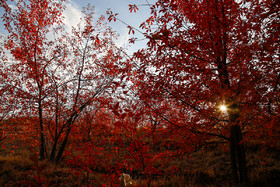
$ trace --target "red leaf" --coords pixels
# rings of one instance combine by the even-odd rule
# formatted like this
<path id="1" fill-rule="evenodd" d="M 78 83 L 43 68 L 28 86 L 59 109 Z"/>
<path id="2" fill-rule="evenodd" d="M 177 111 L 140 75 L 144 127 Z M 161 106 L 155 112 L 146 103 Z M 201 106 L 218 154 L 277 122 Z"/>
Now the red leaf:
<path id="1" fill-rule="evenodd" d="M 129 4 L 129 10 L 131 14 L 132 10 L 135 14 L 138 9 L 139 11 L 139 9 L 134 3 L 133 5 Z"/>

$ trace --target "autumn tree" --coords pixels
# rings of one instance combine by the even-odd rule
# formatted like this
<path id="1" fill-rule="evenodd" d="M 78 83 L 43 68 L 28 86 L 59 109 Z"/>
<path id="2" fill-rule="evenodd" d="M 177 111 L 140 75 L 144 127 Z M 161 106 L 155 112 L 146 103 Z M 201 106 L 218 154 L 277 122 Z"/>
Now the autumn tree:
<path id="1" fill-rule="evenodd" d="M 13 56 L 16 62 L 10 63 L 11 70 L 15 75 L 20 77 L 15 84 L 17 85 L 17 93 L 19 97 L 24 98 L 29 102 L 28 107 L 30 107 L 30 111 L 34 110 L 39 120 L 38 124 L 40 133 L 40 155 L 43 160 L 45 157 L 45 138 L 43 120 L 43 110 L 46 97 L 50 90 L 49 81 L 47 73 L 52 64 L 54 59 L 59 55 L 53 51 L 55 51 L 55 42 L 48 40 L 46 35 L 52 30 L 53 25 L 61 23 L 60 17 L 62 12 L 62 6 L 60 1 L 55 2 L 47 0 L 43 1 L 34 0 L 28 1 L 24 1 L 20 0 L 15 3 L 15 9 L 7 8 L 3 16 L 6 30 L 9 32 L 8 38 L 6 42 L 6 48 Z M 26 103 L 22 103 L 24 106 Z"/>
<path id="2" fill-rule="evenodd" d="M 110 98 L 114 97 L 114 93 L 118 86 L 122 76 L 126 73 L 126 62 L 122 61 L 121 51 L 116 47 L 112 40 L 115 34 L 112 30 L 103 23 L 105 17 L 101 17 L 96 23 L 93 18 L 93 7 L 88 6 L 84 11 L 84 27 L 79 26 L 72 29 L 72 33 L 69 34 L 70 37 L 65 38 L 67 44 L 70 44 L 68 51 L 69 56 L 65 62 L 66 77 L 58 79 L 58 84 L 62 85 L 58 90 L 60 97 L 59 101 L 55 106 L 56 109 L 52 111 L 55 120 L 59 130 L 52 136 L 55 137 L 55 146 L 59 138 L 64 139 L 57 153 L 55 160 L 58 162 L 63 152 L 69 135 L 73 125 L 78 116 L 88 107 L 92 108 L 93 113 L 95 107 L 97 111 L 99 103 L 107 102 Z M 51 154 L 51 159 L 54 159 L 54 156 L 56 147 L 53 147 Z M 65 132 L 65 137 L 60 136 Z M 57 118 L 61 118 L 60 119 L 58 123 Z"/>
<path id="3" fill-rule="evenodd" d="M 151 17 L 139 27 L 146 31 L 144 34 L 148 40 L 147 49 L 138 50 L 134 57 L 140 61 L 137 72 L 138 81 L 136 85 L 139 91 L 140 98 L 152 109 L 156 100 L 170 102 L 178 109 L 177 117 L 170 115 L 162 114 L 162 118 L 169 122 L 169 126 L 176 127 L 180 131 L 188 132 L 189 136 L 197 134 L 193 139 L 205 136 L 213 136 L 221 138 L 230 142 L 231 164 L 235 183 L 247 181 L 245 153 L 243 147 L 243 132 L 246 131 L 246 139 L 266 135 L 268 125 L 272 131 L 277 132 L 276 127 L 279 122 L 279 93 L 280 89 L 279 82 L 280 71 L 279 54 L 279 3 L 273 0 L 261 1 L 201 0 L 203 1 L 189 0 L 185 1 L 162 0 L 151 6 Z M 219 110 L 221 105 L 226 105 L 226 111 Z M 274 134 L 276 139 L 279 134 L 278 130 L 278 135 Z"/>
<path id="4" fill-rule="evenodd" d="M 14 94 L 20 101 L 22 108 L 21 113 L 36 118 L 40 137 L 40 155 L 41 159 L 47 158 L 52 161 L 59 162 L 65 150 L 71 130 L 80 114 L 89 106 L 94 106 L 94 102 L 102 102 L 107 97 L 111 97 L 122 79 L 126 71 L 126 61 L 123 63 L 121 59 L 121 52 L 115 45 L 113 41 L 116 35 L 111 29 L 104 24 L 104 16 L 95 21 L 93 7 L 91 6 L 86 7 L 82 12 L 84 16 L 76 27 L 71 28 L 71 31 L 67 32 L 63 23 L 63 1 L 56 1 L 46 0 L 42 1 L 34 0 L 26 1 L 20 0 L 15 3 L 16 9 L 7 8 L 3 17 L 6 29 L 9 33 L 5 48 L 9 50 L 14 60 L 12 63 L 8 64 L 12 73 L 8 78 L 13 82 L 17 90 Z"/>

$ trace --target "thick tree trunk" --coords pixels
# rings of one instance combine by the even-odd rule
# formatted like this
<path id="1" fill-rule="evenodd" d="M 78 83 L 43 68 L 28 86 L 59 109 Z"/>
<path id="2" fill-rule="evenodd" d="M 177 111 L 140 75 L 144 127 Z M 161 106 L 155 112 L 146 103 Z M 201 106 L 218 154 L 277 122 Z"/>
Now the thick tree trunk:
<path id="1" fill-rule="evenodd" d="M 235 124 L 231 126 L 230 135 L 230 151 L 231 157 L 232 173 L 234 181 L 236 184 L 241 183 L 246 183 L 247 181 L 246 160 L 244 146 L 242 140 L 242 134 L 241 129 L 238 123 L 236 123 L 236 120 L 239 116 L 239 110 L 236 104 L 232 104 L 229 108 L 230 109 L 229 113 L 229 117 L 230 121 L 235 123 Z"/>
<path id="2" fill-rule="evenodd" d="M 233 179 L 235 183 L 238 183 L 238 174 L 237 170 L 236 155 L 235 143 L 235 139 L 233 133 L 234 133 L 233 131 L 233 127 L 232 125 L 231 132 L 230 143 L 230 147 L 231 163 L 232 173 Z"/>
<path id="3" fill-rule="evenodd" d="M 234 127 L 233 125 L 234 133 L 234 134 L 236 138 L 235 143 L 236 157 L 238 169 L 239 175 L 239 182 L 242 183 L 247 182 L 246 162 L 244 147 L 244 144 L 242 142 L 242 136 L 241 129 L 239 125 L 235 125 Z"/>

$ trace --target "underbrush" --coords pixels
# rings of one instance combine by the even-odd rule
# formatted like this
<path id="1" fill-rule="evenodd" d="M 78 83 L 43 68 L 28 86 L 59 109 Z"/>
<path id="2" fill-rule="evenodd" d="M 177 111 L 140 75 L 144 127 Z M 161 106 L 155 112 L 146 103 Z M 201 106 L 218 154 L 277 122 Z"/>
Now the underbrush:
<path id="1" fill-rule="evenodd" d="M 18 148 L 16 151 L 2 150 L 0 154 L 0 186 L 101 186 L 105 184 L 109 185 L 108 181 L 110 177 L 102 169 L 96 170 L 79 170 L 79 172 L 66 164 L 66 159 L 57 165 L 46 161 L 39 161 L 36 154 L 29 150 Z M 168 164 L 177 168 L 173 173 L 164 173 L 159 176 L 153 176 L 150 181 L 150 186 L 227 186 L 234 186 L 231 180 L 231 173 L 230 162 L 228 153 L 217 147 L 205 149 L 201 149 L 184 158 L 175 159 Z M 279 150 L 273 149 L 264 150 L 258 147 L 251 146 L 247 146 L 247 162 L 249 182 L 246 186 L 279 186 L 280 170 L 280 163 Z M 136 173 L 131 174 L 133 181 L 131 184 L 138 186 L 146 186 L 147 184 L 144 178 Z M 118 179 L 114 184 L 118 186 L 123 185 Z"/>

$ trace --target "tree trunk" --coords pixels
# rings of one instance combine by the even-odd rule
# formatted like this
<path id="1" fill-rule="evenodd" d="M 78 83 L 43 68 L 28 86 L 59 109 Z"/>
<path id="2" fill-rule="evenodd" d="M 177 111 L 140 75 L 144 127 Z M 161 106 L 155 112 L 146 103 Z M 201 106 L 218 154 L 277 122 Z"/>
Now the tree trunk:
<path id="1" fill-rule="evenodd" d="M 239 175 L 239 179 L 240 183 L 248 182 L 247 181 L 247 176 L 246 165 L 246 161 L 245 154 L 244 145 L 242 141 L 242 136 L 241 129 L 239 125 L 235 125 L 237 126 L 234 126 L 236 138 L 236 156 L 238 165 Z"/>
<path id="2" fill-rule="evenodd" d="M 54 142 L 51 152 L 50 157 L 50 161 L 53 162 L 54 162 L 56 150 L 57 150 L 57 146 L 60 135 L 60 133 L 58 134 L 59 118 L 58 114 L 59 112 L 59 102 L 58 93 L 58 89 L 56 86 L 56 106 L 55 121 L 56 128 L 55 131 Z"/>
<path id="3" fill-rule="evenodd" d="M 50 161 L 52 161 L 53 162 L 55 158 L 56 149 L 57 149 L 58 138 L 56 137 L 54 141 L 54 142 L 51 153 L 50 157 Z"/>
<path id="4" fill-rule="evenodd" d="M 70 133 L 71 129 L 71 127 L 70 125 L 67 129 L 65 138 L 64 139 L 62 143 L 56 156 L 55 161 L 56 163 L 60 163 L 59 162 L 65 149 L 67 143 L 68 137 Z"/>
<path id="5" fill-rule="evenodd" d="M 238 174 L 237 169 L 236 156 L 235 143 L 235 139 L 233 133 L 234 135 L 233 127 L 232 125 L 231 130 L 230 143 L 230 147 L 231 163 L 232 173 L 233 179 L 235 183 L 238 183 Z"/>
<path id="6" fill-rule="evenodd" d="M 239 111 L 238 106 L 234 103 L 228 108 L 230 109 L 229 114 L 229 118 L 231 122 L 235 122 L 235 124 L 231 126 L 230 133 L 230 151 L 231 157 L 232 173 L 234 181 L 237 184 L 242 183 L 246 183 L 248 179 L 247 180 L 246 161 L 244 146 L 242 140 L 242 134 L 241 129 L 239 125 L 236 121 L 236 120 L 239 116 Z"/>
<path id="7" fill-rule="evenodd" d="M 38 106 L 39 104 L 38 108 L 39 112 L 39 118 L 40 134 L 40 149 L 39 153 L 40 155 L 40 159 L 43 160 L 45 159 L 45 153 L 46 149 L 45 144 L 45 138 L 44 134 L 43 119 L 42 108 L 41 99 L 39 99 Z"/>

